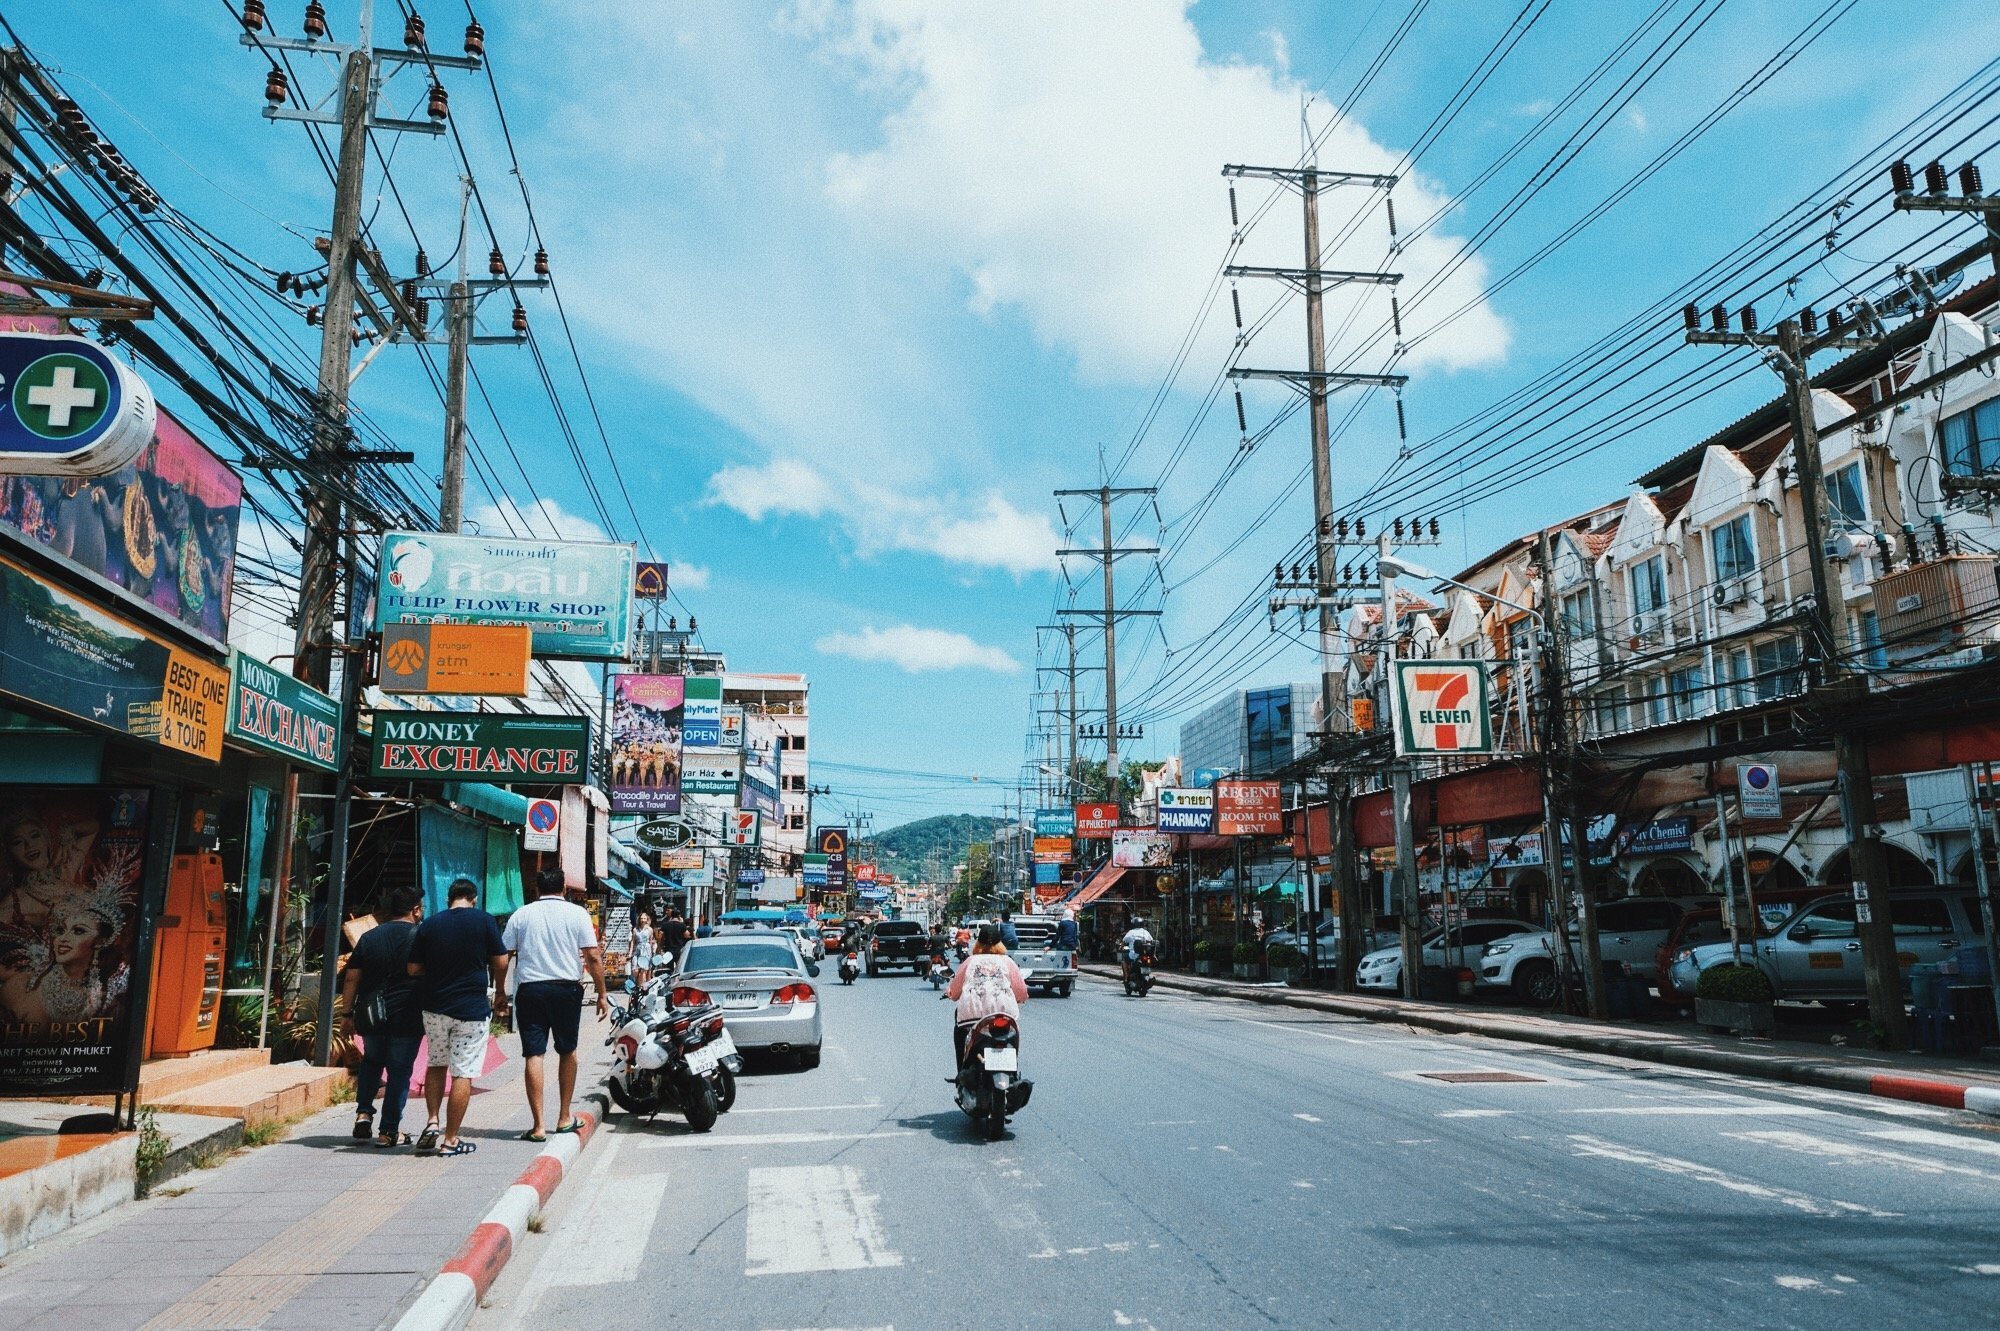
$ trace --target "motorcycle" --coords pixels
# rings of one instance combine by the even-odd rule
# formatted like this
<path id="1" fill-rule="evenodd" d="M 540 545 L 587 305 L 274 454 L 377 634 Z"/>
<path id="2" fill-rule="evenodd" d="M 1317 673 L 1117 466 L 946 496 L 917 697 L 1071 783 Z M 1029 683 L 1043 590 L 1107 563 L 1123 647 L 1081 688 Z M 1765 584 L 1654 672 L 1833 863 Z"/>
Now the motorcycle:
<path id="1" fill-rule="evenodd" d="M 999 1140 L 1004 1134 L 1008 1118 L 1028 1104 L 1034 1084 L 1019 1075 L 1019 1029 L 1017 1021 L 1003 1013 L 979 1020 L 965 1038 L 956 1084 L 957 1103 L 987 1140 Z"/>
<path id="2" fill-rule="evenodd" d="M 741 1062 L 718 1007 L 708 1003 L 677 1009 L 659 981 L 614 1012 L 613 1031 L 606 1044 L 617 1046 L 618 1059 L 607 1081 L 607 1092 L 622 1111 L 652 1117 L 665 1108 L 680 1112 L 695 1133 L 711 1131 L 719 1115 L 733 1106 Z"/>
<path id="3" fill-rule="evenodd" d="M 949 983 L 952 977 L 952 971 L 941 952 L 932 956 L 926 977 L 934 990 L 940 989 Z"/>
<path id="4" fill-rule="evenodd" d="M 857 952 L 852 949 L 843 954 L 839 967 L 839 974 L 842 985 L 850 985 L 860 976 L 861 968 Z"/>
<path id="5" fill-rule="evenodd" d="M 1154 945 L 1149 942 L 1140 942 L 1136 948 L 1136 957 L 1128 957 L 1125 962 L 1123 979 L 1126 996 L 1145 996 L 1153 984 L 1152 969 L 1155 963 Z"/>

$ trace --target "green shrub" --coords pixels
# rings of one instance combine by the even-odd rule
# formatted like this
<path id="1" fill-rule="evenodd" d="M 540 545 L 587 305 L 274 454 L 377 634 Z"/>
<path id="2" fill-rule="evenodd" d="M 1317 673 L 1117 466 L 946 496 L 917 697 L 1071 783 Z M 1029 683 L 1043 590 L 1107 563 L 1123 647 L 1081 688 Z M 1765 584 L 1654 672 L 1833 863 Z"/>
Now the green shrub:
<path id="1" fill-rule="evenodd" d="M 1235 945 L 1232 954 L 1234 963 L 1238 965 L 1256 965 L 1262 962 L 1262 950 L 1256 942 L 1243 942 Z"/>
<path id="2" fill-rule="evenodd" d="M 1274 943 L 1267 948 L 1265 956 L 1268 965 L 1274 968 L 1283 969 L 1297 968 L 1302 964 L 1303 954 L 1299 948 L 1287 943 Z"/>
<path id="3" fill-rule="evenodd" d="M 1754 965 L 1720 965 L 1702 972 L 1697 982 L 1696 995 L 1699 999 L 1740 1003 L 1768 1003 L 1774 1001 L 1774 992 L 1767 976 Z"/>
<path id="4" fill-rule="evenodd" d="M 1212 952 L 1211 942 L 1207 939 L 1200 939 L 1194 945 L 1193 950 L 1194 956 L 1198 959 L 1207 960 Z"/>

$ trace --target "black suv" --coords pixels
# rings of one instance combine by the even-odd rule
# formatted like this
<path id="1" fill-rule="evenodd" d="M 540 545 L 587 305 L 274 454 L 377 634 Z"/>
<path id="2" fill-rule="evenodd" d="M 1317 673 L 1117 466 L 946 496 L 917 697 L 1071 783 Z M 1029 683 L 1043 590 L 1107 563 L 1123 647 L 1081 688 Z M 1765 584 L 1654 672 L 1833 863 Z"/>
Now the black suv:
<path id="1" fill-rule="evenodd" d="M 928 932 L 921 923 L 913 920 L 885 920 L 876 922 L 869 928 L 864 947 L 867 973 L 871 978 L 883 970 L 895 967 L 906 967 L 916 974 L 921 974 L 928 964 Z"/>

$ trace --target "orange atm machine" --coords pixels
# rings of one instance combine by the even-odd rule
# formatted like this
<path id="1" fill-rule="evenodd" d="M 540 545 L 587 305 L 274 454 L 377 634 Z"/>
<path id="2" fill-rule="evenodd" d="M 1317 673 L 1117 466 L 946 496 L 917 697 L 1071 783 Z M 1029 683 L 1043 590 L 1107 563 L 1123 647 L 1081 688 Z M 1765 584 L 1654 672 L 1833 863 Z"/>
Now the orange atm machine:
<path id="1" fill-rule="evenodd" d="M 226 926 L 223 861 L 216 853 L 175 855 L 170 871 L 164 913 L 157 922 L 147 1057 L 184 1055 L 213 1047 L 219 1024 L 225 960 Z"/>

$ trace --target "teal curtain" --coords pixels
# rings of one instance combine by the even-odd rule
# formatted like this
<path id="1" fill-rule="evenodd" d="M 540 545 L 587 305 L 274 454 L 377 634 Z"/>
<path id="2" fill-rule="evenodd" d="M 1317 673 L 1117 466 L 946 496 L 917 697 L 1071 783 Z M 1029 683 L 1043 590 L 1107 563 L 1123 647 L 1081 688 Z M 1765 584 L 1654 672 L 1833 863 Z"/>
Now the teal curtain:
<path id="1" fill-rule="evenodd" d="M 263 932 L 260 928 L 259 908 L 266 882 L 275 879 L 276 866 L 265 866 L 265 855 L 274 814 L 273 790 L 253 784 L 248 787 L 244 831 L 244 848 L 241 878 L 243 897 L 242 923 L 237 933 L 233 964 L 238 967 L 260 965 Z"/>
<path id="2" fill-rule="evenodd" d="M 426 914 L 436 914 L 446 909 L 450 884 L 463 876 L 476 883 L 484 883 L 487 845 L 486 827 L 439 807 L 425 807 L 419 814 L 419 869 Z"/>
<path id="3" fill-rule="evenodd" d="M 497 916 L 506 916 L 523 905 L 523 885 L 518 835 L 511 830 L 488 828 L 486 835 L 486 911 Z"/>

